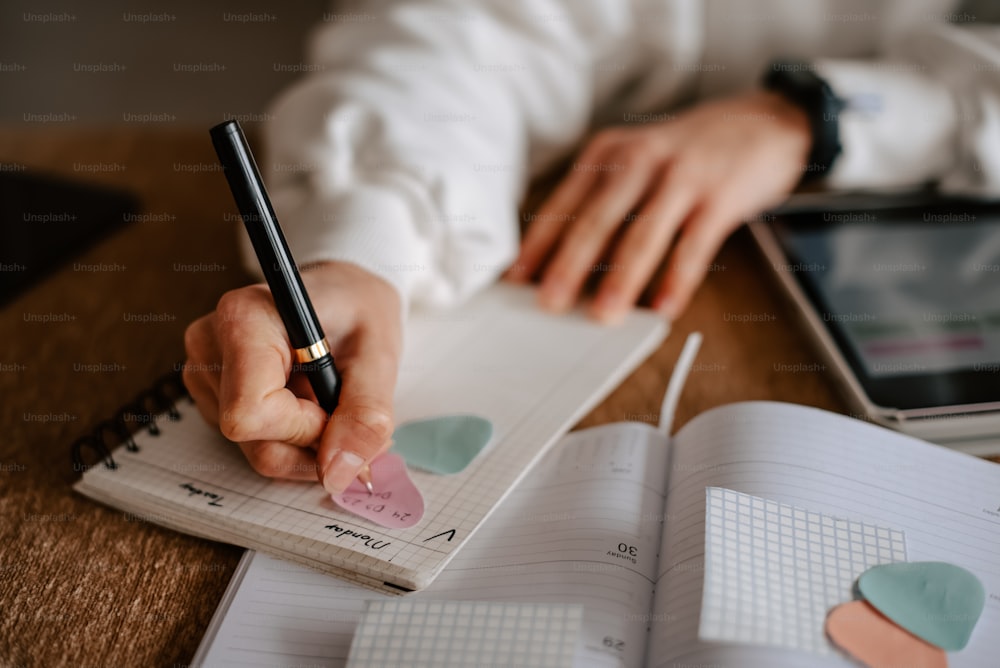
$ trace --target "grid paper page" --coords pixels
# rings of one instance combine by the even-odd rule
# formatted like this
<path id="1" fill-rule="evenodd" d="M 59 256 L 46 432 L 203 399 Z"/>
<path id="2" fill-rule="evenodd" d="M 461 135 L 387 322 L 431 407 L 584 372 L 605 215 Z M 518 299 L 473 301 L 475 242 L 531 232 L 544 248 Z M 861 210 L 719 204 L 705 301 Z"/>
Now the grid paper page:
<path id="1" fill-rule="evenodd" d="M 580 605 L 497 602 L 405 600 L 371 600 L 355 634 L 348 661 L 348 668 L 386 668 L 404 665 L 416 668 L 464 668 L 471 666 L 571 668 L 584 610 Z"/>
<path id="2" fill-rule="evenodd" d="M 542 453 L 631 371 L 661 341 L 667 326 L 656 314 L 633 311 L 621 326 L 610 328 L 588 320 L 582 312 L 560 317 L 538 309 L 532 289 L 499 283 L 452 313 L 418 315 L 407 324 L 407 345 L 400 372 L 395 405 L 397 423 L 444 414 L 471 413 L 489 419 L 494 425 L 493 443 L 462 472 L 448 477 L 414 471 L 412 478 L 425 497 L 426 514 L 420 523 L 409 529 L 386 529 L 336 508 L 318 484 L 267 480 L 254 473 L 237 447 L 204 423 L 191 405 L 181 407 L 185 418 L 178 422 L 159 422 L 163 435 L 138 437 L 139 452 L 116 449 L 117 471 L 96 467 L 87 472 L 75 489 L 94 498 L 174 528 L 261 550 L 373 586 L 387 582 L 410 591 L 426 587 Z"/>
<path id="3" fill-rule="evenodd" d="M 907 561 L 903 531 L 835 517 L 718 487 L 708 487 L 706 491 L 706 529 L 705 580 L 699 636 L 704 640 L 770 645 L 826 653 L 833 651 L 824 633 L 824 623 L 830 608 L 851 600 L 854 580 L 873 565 Z"/>

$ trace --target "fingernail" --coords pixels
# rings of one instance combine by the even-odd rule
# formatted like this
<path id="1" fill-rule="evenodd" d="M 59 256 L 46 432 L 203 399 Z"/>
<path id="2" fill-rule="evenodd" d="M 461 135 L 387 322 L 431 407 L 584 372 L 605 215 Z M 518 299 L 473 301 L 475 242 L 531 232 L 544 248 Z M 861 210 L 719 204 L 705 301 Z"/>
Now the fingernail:
<path id="1" fill-rule="evenodd" d="M 343 450 L 338 450 L 334 454 L 323 475 L 323 487 L 331 494 L 340 494 L 353 482 L 365 460 L 354 452 Z"/>
<path id="2" fill-rule="evenodd" d="M 570 299 L 568 293 L 561 284 L 555 283 L 544 284 L 539 294 L 539 298 L 542 306 L 550 310 L 557 311 L 561 311 L 568 308 Z"/>
<path id="3" fill-rule="evenodd" d="M 594 304 L 595 310 L 604 313 L 609 313 L 619 311 L 622 309 L 621 299 L 618 291 L 614 289 L 604 288 L 599 292 Z"/>
<path id="4" fill-rule="evenodd" d="M 508 268 L 505 275 L 507 279 L 513 282 L 522 282 L 525 277 L 525 265 L 519 260 Z"/>
<path id="5" fill-rule="evenodd" d="M 613 308 L 603 307 L 594 310 L 594 315 L 598 321 L 604 324 L 611 325 L 620 323 L 624 318 L 627 312 L 627 308 L 623 308 L 620 304 Z"/>
<path id="6" fill-rule="evenodd" d="M 676 319 L 677 313 L 676 315 L 677 304 L 669 296 L 658 299 L 654 306 L 654 310 L 655 310 L 670 320 Z"/>

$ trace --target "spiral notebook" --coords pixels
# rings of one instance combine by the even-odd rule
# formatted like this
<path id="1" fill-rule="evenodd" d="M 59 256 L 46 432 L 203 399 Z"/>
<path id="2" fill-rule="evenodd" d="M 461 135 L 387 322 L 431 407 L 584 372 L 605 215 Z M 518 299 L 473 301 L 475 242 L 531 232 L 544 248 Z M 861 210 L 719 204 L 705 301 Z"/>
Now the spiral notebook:
<path id="1" fill-rule="evenodd" d="M 545 451 L 653 351 L 666 334 L 666 322 L 650 312 L 636 311 L 619 327 L 600 326 L 579 312 L 560 317 L 538 310 L 532 289 L 503 284 L 490 288 L 454 312 L 414 315 L 407 325 L 407 346 L 401 366 L 395 405 L 397 423 L 439 415 L 465 413 L 483 416 L 493 422 L 493 443 L 462 472 L 448 477 L 413 470 L 412 477 L 425 498 L 426 514 L 415 527 L 389 530 L 337 509 L 318 483 L 268 480 L 253 472 L 239 449 L 203 422 L 174 376 L 158 384 L 74 446 L 74 464 L 87 470 L 74 489 L 92 498 L 176 530 L 256 549 L 376 588 L 395 592 L 425 589 Z M 84 463 L 88 450 L 97 454 L 98 464 L 87 468 Z M 105 445 L 109 439 L 123 442 L 112 453 Z M 130 425 L 141 424 L 145 427 L 132 435 Z"/>

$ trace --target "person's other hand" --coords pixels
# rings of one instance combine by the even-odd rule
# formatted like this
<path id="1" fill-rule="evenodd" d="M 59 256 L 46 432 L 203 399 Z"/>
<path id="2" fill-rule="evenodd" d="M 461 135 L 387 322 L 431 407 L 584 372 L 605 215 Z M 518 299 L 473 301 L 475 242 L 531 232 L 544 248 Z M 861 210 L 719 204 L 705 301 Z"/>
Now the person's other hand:
<path id="1" fill-rule="evenodd" d="M 348 486 L 363 466 L 390 446 L 393 429 L 393 398 L 402 344 L 402 332 L 399 296 L 391 285 L 355 265 L 330 262 L 301 273 L 341 374 L 342 387 L 338 406 L 329 418 L 316 402 L 307 379 L 298 374 L 291 378 L 293 351 L 267 285 L 252 285 L 223 294 L 215 311 L 190 324 L 185 335 L 187 359 L 182 376 L 203 417 L 230 440 L 238 444 L 255 470 L 268 477 L 321 481 L 327 492 L 338 493 Z"/>
<path id="2" fill-rule="evenodd" d="M 612 128 L 597 134 L 583 150 L 567 176 L 543 204 L 525 234 L 518 259 L 507 275 L 513 281 L 526 281 L 541 271 L 540 304 L 559 312 L 572 306 L 591 273 L 604 271 L 590 312 L 603 321 L 617 321 L 637 300 L 670 250 L 672 254 L 662 282 L 653 289 L 652 306 L 672 319 L 682 313 L 726 237 L 745 219 L 781 201 L 801 180 L 811 146 L 810 126 L 805 112 L 775 93 L 756 91 L 733 98 L 702 104 L 669 121 L 631 128 Z"/>

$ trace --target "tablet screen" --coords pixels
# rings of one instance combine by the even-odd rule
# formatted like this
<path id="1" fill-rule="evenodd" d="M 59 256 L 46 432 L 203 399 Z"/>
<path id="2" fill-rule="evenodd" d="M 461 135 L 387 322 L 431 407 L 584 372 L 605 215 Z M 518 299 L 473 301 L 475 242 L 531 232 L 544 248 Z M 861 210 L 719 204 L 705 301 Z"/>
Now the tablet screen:
<path id="1" fill-rule="evenodd" d="M 814 230 L 792 231 L 786 239 L 795 256 L 815 270 L 806 273 L 830 309 L 823 319 L 837 320 L 871 377 L 947 371 L 1000 364 L 1000 214 L 972 221 L 952 222 L 899 222 L 893 225 L 845 224 Z"/>
<path id="2" fill-rule="evenodd" d="M 954 200 L 920 207 L 802 213 L 782 217 L 772 226 L 795 275 L 871 398 L 880 405 L 907 408 L 1000 401 L 1000 206 Z"/>

